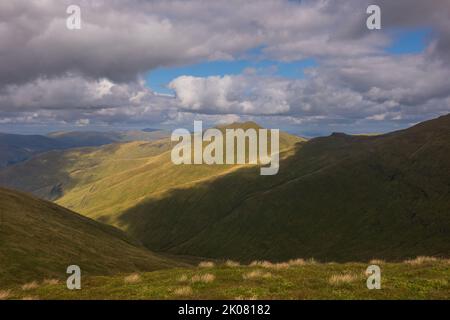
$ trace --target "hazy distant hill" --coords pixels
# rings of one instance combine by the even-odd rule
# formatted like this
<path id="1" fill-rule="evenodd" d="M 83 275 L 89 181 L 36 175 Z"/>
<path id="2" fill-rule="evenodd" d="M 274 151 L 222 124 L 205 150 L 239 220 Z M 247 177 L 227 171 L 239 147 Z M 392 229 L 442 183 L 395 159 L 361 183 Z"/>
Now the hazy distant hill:
<path id="1" fill-rule="evenodd" d="M 23 161 L 31 157 L 32 155 L 54 149 L 60 149 L 64 148 L 64 144 L 59 141 L 44 136 L 36 135 L 21 135 L 0 133 L 0 168 L 5 166 Z"/>
<path id="2" fill-rule="evenodd" d="M 149 128 L 146 128 L 142 129 L 142 131 L 147 132 L 152 132 L 159 131 L 159 129 Z"/>
<path id="3" fill-rule="evenodd" d="M 13 166 L 0 171 L 0 183 L 31 192 L 44 197 L 57 199 L 58 203 L 90 217 L 118 226 L 139 239 L 149 248 L 172 253 L 244 260 L 262 259 L 279 260 L 301 257 L 312 257 L 330 261 L 367 260 L 371 258 L 398 259 L 420 255 L 450 255 L 450 115 L 397 132 L 375 136 L 351 136 L 340 133 L 305 141 L 286 134 L 281 135 L 282 159 L 279 175 L 273 176 L 259 176 L 259 168 L 246 166 L 174 166 L 170 161 L 170 141 L 164 140 L 148 143 L 135 142 L 45 154 L 25 163 Z M 257 125 L 249 123 L 233 125 L 244 127 Z"/>
<path id="4" fill-rule="evenodd" d="M 123 211 L 134 206 L 146 198 L 158 197 L 170 190 L 181 186 L 187 188 L 201 181 L 211 179 L 237 169 L 238 165 L 220 165 L 210 166 L 206 165 L 178 166 L 172 164 L 170 157 L 172 146 L 170 139 L 163 139 L 152 142 L 146 142 L 138 141 L 108 145 L 97 148 L 84 148 L 50 152 L 40 155 L 29 161 L 6 168 L 0 171 L 0 185 L 30 192 L 42 198 L 56 200 L 60 204 L 73 210 L 94 218 L 101 218 L 111 223 L 118 222 L 115 218 Z M 289 149 L 303 139 L 283 133 L 280 138 L 280 145 L 282 149 Z"/>
<path id="5" fill-rule="evenodd" d="M 34 198 L 22 193 L 0 188 L 0 285 L 7 285 L 11 283 L 22 283 L 33 280 L 40 281 L 46 278 L 66 276 L 66 268 L 72 264 L 80 265 L 83 274 L 113 274 L 119 272 L 131 272 L 139 270 L 153 270 L 182 265 L 169 259 L 153 254 L 119 230 L 84 217 L 52 203 Z"/>
<path id="6" fill-rule="evenodd" d="M 137 140 L 150 141 L 160 139 L 168 135 L 166 132 L 158 130 L 149 132 L 134 130 L 129 131 L 93 132 L 57 132 L 51 133 L 46 136 L 38 135 L 30 135 L 8 134 L 0 133 L 0 168 L 13 164 L 21 162 L 26 160 L 37 154 L 52 150 L 58 150 L 78 147 L 99 146 L 116 142 L 133 141 Z"/>
<path id="7" fill-rule="evenodd" d="M 154 141 L 168 136 L 167 132 L 159 130 L 152 130 L 151 132 L 143 131 L 145 130 L 111 131 L 106 132 L 90 131 L 85 131 L 55 132 L 48 134 L 48 137 L 63 143 L 68 148 L 78 147 L 101 146 L 107 144 L 119 142 L 134 141 L 140 140 L 141 141 Z"/>

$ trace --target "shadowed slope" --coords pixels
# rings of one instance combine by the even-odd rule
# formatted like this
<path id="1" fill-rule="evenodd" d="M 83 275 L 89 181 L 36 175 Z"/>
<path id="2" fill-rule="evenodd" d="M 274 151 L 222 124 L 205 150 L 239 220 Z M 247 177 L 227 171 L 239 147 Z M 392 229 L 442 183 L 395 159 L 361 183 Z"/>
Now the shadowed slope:
<path id="1" fill-rule="evenodd" d="M 120 226 L 117 216 L 126 210 L 149 198 L 158 199 L 162 197 L 173 188 L 190 188 L 194 185 L 229 173 L 246 165 L 216 165 L 212 166 L 204 165 L 177 166 L 172 163 L 170 153 L 175 143 L 166 138 L 155 142 L 134 142 L 110 145 L 97 148 L 83 148 L 70 150 L 62 152 L 49 152 L 24 163 L 13 166 L 0 171 L 0 184 L 13 188 L 30 192 L 43 198 L 54 200 L 59 204 L 89 217 Z M 287 150 L 303 139 L 284 133 L 280 133 L 280 149 Z M 230 127 L 257 128 L 254 123 L 232 124 Z"/>
<path id="2" fill-rule="evenodd" d="M 177 253 L 244 260 L 261 259 L 282 260 L 299 257 L 313 257 L 325 260 L 349 261 L 374 258 L 399 259 L 423 254 L 450 256 L 450 115 L 401 131 L 379 136 L 350 136 L 338 133 L 327 137 L 314 139 L 297 147 L 295 154 L 282 161 L 278 176 L 262 177 L 255 168 L 242 169 L 185 190 L 174 190 L 160 199 L 150 199 L 123 214 L 124 228 L 144 242 L 149 248 Z"/>
<path id="3" fill-rule="evenodd" d="M 0 284 L 19 283 L 46 278 L 65 276 L 66 268 L 73 263 L 80 266 L 83 274 L 113 274 L 119 272 L 131 272 L 141 270 L 153 270 L 184 265 L 169 259 L 152 253 L 137 242 L 119 230 L 79 215 L 55 204 L 37 199 L 22 193 L 0 188 Z"/>
<path id="4" fill-rule="evenodd" d="M 42 184 L 47 189 L 63 177 L 67 177 L 62 186 L 62 195 L 57 202 L 84 214 L 118 226 L 140 240 L 150 249 L 172 253 L 222 258 L 233 258 L 243 261 L 255 259 L 283 260 L 300 257 L 314 257 L 323 260 L 367 260 L 372 258 L 399 259 L 420 255 L 434 255 L 449 256 L 450 250 L 450 116 L 445 116 L 402 131 L 376 136 L 351 136 L 340 133 L 295 144 L 301 139 L 280 139 L 285 145 L 279 174 L 274 176 L 260 176 L 258 166 L 209 166 L 205 165 L 173 166 L 170 161 L 170 142 L 120 144 L 97 149 L 82 149 L 60 154 L 54 158 L 42 157 L 0 172 L 0 182 L 17 177 L 19 187 L 33 186 L 36 191 Z"/>
<path id="5" fill-rule="evenodd" d="M 44 136 L 36 135 L 21 135 L 0 133 L 0 168 L 29 159 L 32 155 L 54 149 L 63 149 L 65 145 L 61 142 Z"/>

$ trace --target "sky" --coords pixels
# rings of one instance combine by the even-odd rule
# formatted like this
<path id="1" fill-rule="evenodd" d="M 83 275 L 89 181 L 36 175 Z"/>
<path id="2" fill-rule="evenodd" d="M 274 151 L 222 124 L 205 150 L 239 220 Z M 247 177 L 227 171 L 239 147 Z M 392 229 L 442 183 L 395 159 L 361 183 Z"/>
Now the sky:
<path id="1" fill-rule="evenodd" d="M 43 133 L 58 130 L 115 130 L 153 127 L 167 129 L 192 128 L 194 120 L 203 120 L 206 127 L 237 121 L 255 121 L 266 127 L 276 128 L 309 137 L 339 132 L 356 133 L 377 133 L 397 130 L 450 112 L 450 2 L 438 0 L 320 0 L 316 1 L 272 0 L 227 1 L 191 0 L 78 0 L 18 0 L 0 2 L 0 132 Z M 366 25 L 368 4 L 380 5 L 381 11 L 381 30 L 369 30 Z M 74 4 L 81 8 L 81 30 L 67 29 L 67 7 Z"/>

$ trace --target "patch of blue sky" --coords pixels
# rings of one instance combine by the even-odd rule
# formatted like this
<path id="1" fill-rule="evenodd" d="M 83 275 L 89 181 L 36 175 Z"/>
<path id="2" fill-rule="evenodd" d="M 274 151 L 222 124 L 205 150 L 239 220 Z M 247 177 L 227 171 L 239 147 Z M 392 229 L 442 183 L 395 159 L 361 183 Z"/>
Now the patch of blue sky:
<path id="1" fill-rule="evenodd" d="M 388 31 L 393 39 L 392 43 L 384 50 L 388 53 L 397 55 L 402 54 L 417 54 L 423 52 L 429 43 L 432 35 L 432 29 L 427 27 L 420 27 L 422 28 L 406 29 L 401 29 L 397 28 Z"/>
<path id="2" fill-rule="evenodd" d="M 146 76 L 146 84 L 154 91 L 165 94 L 171 94 L 174 92 L 166 86 L 174 79 L 180 76 L 187 75 L 185 76 L 204 77 L 213 76 L 236 75 L 241 74 L 247 70 L 252 68 L 261 73 L 288 78 L 296 78 L 300 79 L 304 77 L 304 68 L 317 66 L 317 62 L 313 59 L 307 59 L 290 62 L 283 62 L 265 59 L 249 59 L 249 56 L 244 57 L 246 58 L 233 60 L 209 61 L 185 66 L 165 68 L 160 68 L 150 71 Z"/>

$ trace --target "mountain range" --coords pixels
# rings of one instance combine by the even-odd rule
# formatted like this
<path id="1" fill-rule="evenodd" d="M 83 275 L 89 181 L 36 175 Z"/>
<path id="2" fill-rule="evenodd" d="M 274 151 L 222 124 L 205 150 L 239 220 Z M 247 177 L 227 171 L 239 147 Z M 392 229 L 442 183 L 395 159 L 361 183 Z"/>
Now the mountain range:
<path id="1" fill-rule="evenodd" d="M 324 261 L 366 261 L 373 258 L 398 260 L 419 255 L 449 256 L 450 250 L 450 116 L 448 115 L 403 130 L 382 135 L 354 136 L 339 133 L 307 140 L 284 133 L 280 136 L 280 170 L 277 176 L 259 176 L 259 166 L 241 165 L 199 165 L 177 166 L 170 162 L 170 151 L 173 143 L 168 139 L 119 143 L 92 148 L 81 148 L 43 153 L 27 161 L 0 170 L 0 185 L 29 192 L 93 219 L 118 227 L 151 250 L 165 253 L 247 261 L 262 259 L 278 261 L 301 257 L 318 259 Z M 254 123 L 234 124 L 228 127 L 259 128 Z"/>
<path id="2" fill-rule="evenodd" d="M 137 130 L 104 132 L 92 131 L 53 132 L 46 135 L 25 135 L 0 133 L 0 168 L 27 160 L 35 155 L 52 150 L 59 150 L 80 147 L 95 147 L 108 144 L 120 142 L 137 140 L 150 141 L 160 139 L 168 134 L 160 130 L 144 129 L 141 131 Z"/>

